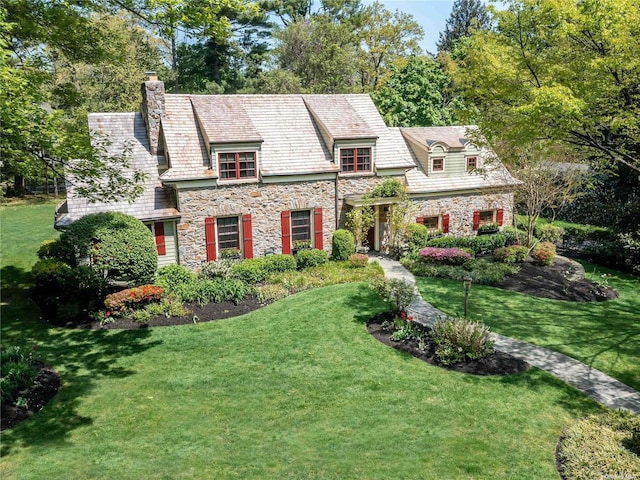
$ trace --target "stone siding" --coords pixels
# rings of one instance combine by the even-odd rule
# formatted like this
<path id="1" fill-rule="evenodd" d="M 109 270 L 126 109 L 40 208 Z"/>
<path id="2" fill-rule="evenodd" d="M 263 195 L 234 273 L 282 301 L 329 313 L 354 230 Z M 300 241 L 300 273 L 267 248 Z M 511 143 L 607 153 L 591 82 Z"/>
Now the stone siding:
<path id="1" fill-rule="evenodd" d="M 405 179 L 404 175 L 400 176 L 365 176 L 361 177 L 344 175 L 338 177 L 338 199 L 337 206 L 339 214 L 339 227 L 344 229 L 345 215 L 349 208 L 344 208 L 344 200 L 345 196 L 354 195 L 361 195 L 371 191 L 377 186 L 381 184 L 386 180 L 395 178 L 405 184 Z"/>
<path id="2" fill-rule="evenodd" d="M 295 182 L 275 184 L 252 184 L 197 188 L 184 188 L 179 190 L 179 208 L 182 214 L 182 221 L 177 227 L 180 263 L 194 269 L 206 262 L 205 228 L 204 221 L 206 217 L 237 216 L 250 213 L 252 217 L 252 228 L 254 257 L 262 256 L 269 252 L 278 253 L 282 252 L 281 227 L 281 212 L 285 210 L 299 210 L 319 207 L 323 208 L 323 248 L 330 253 L 332 236 L 336 224 L 335 213 L 335 183 L 330 180 Z M 311 220 L 313 229 L 313 214 Z"/>
<path id="3" fill-rule="evenodd" d="M 503 193 L 480 193 L 422 198 L 411 196 L 412 201 L 417 205 L 418 216 L 437 216 L 449 213 L 449 234 L 456 236 L 463 236 L 474 235 L 473 224 L 473 211 L 504 209 L 503 226 L 510 226 L 513 222 L 513 192 Z"/>
<path id="4" fill-rule="evenodd" d="M 147 81 L 142 84 L 141 89 L 142 99 L 141 112 L 144 119 L 148 134 L 150 153 L 155 156 L 159 150 L 159 143 L 160 121 L 165 114 L 165 97 L 164 82 L 155 80 L 157 81 Z"/>

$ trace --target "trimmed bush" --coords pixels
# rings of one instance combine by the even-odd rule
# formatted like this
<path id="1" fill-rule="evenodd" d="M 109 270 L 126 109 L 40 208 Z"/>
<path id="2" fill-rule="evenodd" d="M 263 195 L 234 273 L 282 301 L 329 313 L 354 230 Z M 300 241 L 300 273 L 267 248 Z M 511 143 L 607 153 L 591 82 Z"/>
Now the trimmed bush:
<path id="1" fill-rule="evenodd" d="M 369 260 L 367 255 L 358 253 L 357 253 L 350 255 L 348 259 L 349 263 L 349 266 L 353 268 L 364 268 L 368 264 L 368 260 Z"/>
<path id="2" fill-rule="evenodd" d="M 438 320 L 433 327 L 432 336 L 437 345 L 435 354 L 443 365 L 448 365 L 481 358 L 485 357 L 493 353 L 493 343 L 489 338 L 489 327 L 484 324 L 456 318 Z"/>
<path id="3" fill-rule="evenodd" d="M 415 295 L 415 286 L 404 280 L 381 278 L 377 278 L 370 281 L 369 286 L 389 305 L 392 310 L 397 312 L 401 311 L 405 311 L 412 301 Z"/>
<path id="4" fill-rule="evenodd" d="M 529 250 L 527 247 L 519 245 L 510 246 L 496 249 L 494 253 L 494 259 L 499 262 L 511 264 L 516 263 L 521 263 L 525 261 L 528 255 Z"/>
<path id="5" fill-rule="evenodd" d="M 263 282 L 266 280 L 268 273 L 264 265 L 263 258 L 247 259 L 235 265 L 231 268 L 231 272 L 229 276 L 230 279 L 237 279 L 242 281 L 249 285 L 254 285 L 258 283 Z"/>
<path id="6" fill-rule="evenodd" d="M 328 261 L 328 257 L 327 253 L 323 250 L 315 249 L 305 249 L 300 251 L 295 255 L 296 265 L 298 270 L 302 270 L 304 269 L 321 265 Z"/>
<path id="7" fill-rule="evenodd" d="M 539 239 L 544 242 L 550 242 L 555 244 L 561 242 L 562 239 L 565 232 L 563 228 L 552 224 L 544 223 L 537 223 L 534 227 L 534 235 Z"/>
<path id="8" fill-rule="evenodd" d="M 296 259 L 292 255 L 280 254 L 273 254 L 260 259 L 262 262 L 263 268 L 266 270 L 267 274 L 283 272 L 296 270 L 297 264 Z"/>
<path id="9" fill-rule="evenodd" d="M 288 296 L 289 292 L 287 288 L 282 285 L 278 284 L 268 284 L 258 288 L 257 292 L 257 296 L 259 301 L 264 304 L 269 304 L 279 300 Z"/>
<path id="10" fill-rule="evenodd" d="M 500 233 L 505 237 L 505 246 L 522 245 L 526 243 L 527 239 L 527 234 L 523 231 L 514 227 L 504 227 Z"/>
<path id="11" fill-rule="evenodd" d="M 224 301 L 232 301 L 237 304 L 250 293 L 250 288 L 243 281 L 236 279 L 214 279 L 212 280 L 200 280 L 192 284 L 186 286 L 179 290 L 178 294 L 184 301 L 197 303 L 201 306 L 211 302 L 216 303 L 220 303 Z"/>
<path id="12" fill-rule="evenodd" d="M 426 247 L 419 250 L 420 257 L 423 261 L 431 263 L 437 263 L 449 265 L 460 265 L 472 259 L 472 256 L 468 253 L 458 248 L 446 248 Z"/>
<path id="13" fill-rule="evenodd" d="M 105 300 L 104 304 L 107 310 L 106 316 L 120 316 L 154 301 L 159 301 L 164 293 L 164 289 L 156 285 L 144 285 L 127 289 L 108 295 Z"/>
<path id="14" fill-rule="evenodd" d="M 181 286 L 196 281 L 197 275 L 189 269 L 180 265 L 169 265 L 159 269 L 156 278 L 155 284 L 170 292 L 176 292 Z"/>
<path id="15" fill-rule="evenodd" d="M 427 241 L 427 247 L 448 248 L 471 248 L 475 255 L 483 255 L 492 254 L 498 248 L 504 247 L 506 243 L 506 237 L 501 232 L 496 234 L 476 236 L 474 237 L 456 237 L 448 236 L 431 239 Z"/>
<path id="16" fill-rule="evenodd" d="M 202 267 L 199 273 L 200 278 L 208 279 L 223 278 L 228 278 L 231 274 L 233 267 L 241 262 L 239 261 L 241 260 L 225 258 L 205 263 Z"/>
<path id="17" fill-rule="evenodd" d="M 349 230 L 339 229 L 334 232 L 332 243 L 332 259 L 336 261 L 343 261 L 348 259 L 355 251 L 355 244 L 353 235 Z"/>
<path id="18" fill-rule="evenodd" d="M 406 234 L 406 240 L 409 246 L 417 249 L 425 247 L 429 238 L 429 233 L 427 227 L 421 224 L 416 223 L 414 224 L 409 224 L 406 229 L 405 236 Z"/>
<path id="19" fill-rule="evenodd" d="M 535 262 L 541 265 L 549 266 L 553 264 L 554 259 L 556 255 L 556 248 L 554 244 L 549 242 L 542 242 L 535 246 L 531 255 Z"/>
<path id="20" fill-rule="evenodd" d="M 561 467 L 562 478 L 580 480 L 588 480 L 596 478 L 640 478 L 640 452 L 637 447 L 633 447 L 633 437 L 634 431 L 640 431 L 640 417 L 629 412 L 619 410 L 596 415 L 591 415 L 576 422 L 565 429 L 557 451 L 557 458 Z"/>
<path id="21" fill-rule="evenodd" d="M 519 268 L 513 265 L 495 262 L 484 259 L 474 259 L 461 266 L 446 265 L 434 263 L 416 262 L 407 266 L 415 276 L 438 277 L 461 281 L 467 276 L 471 276 L 474 283 L 479 284 L 496 286 L 501 284 L 507 275 L 518 273 Z"/>
<path id="22" fill-rule="evenodd" d="M 88 215 L 72 223 L 60 236 L 60 259 L 74 268 L 86 262 L 97 272 L 104 275 L 108 280 L 124 280 L 137 285 L 152 282 L 157 268 L 157 255 L 154 237 L 149 229 L 139 220 L 131 216 L 116 212 L 109 212 Z"/>

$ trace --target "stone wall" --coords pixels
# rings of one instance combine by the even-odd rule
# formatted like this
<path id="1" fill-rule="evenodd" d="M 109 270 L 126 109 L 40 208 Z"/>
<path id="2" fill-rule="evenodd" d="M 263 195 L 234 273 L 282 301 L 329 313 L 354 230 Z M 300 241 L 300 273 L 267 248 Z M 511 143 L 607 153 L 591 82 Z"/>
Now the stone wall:
<path id="1" fill-rule="evenodd" d="M 149 80 L 142 83 L 141 88 L 142 99 L 141 112 L 144 119 L 147 130 L 149 142 L 150 153 L 154 155 L 158 154 L 159 148 L 159 142 L 160 120 L 165 114 L 165 97 L 164 82 L 155 80 Z"/>
<path id="2" fill-rule="evenodd" d="M 473 235 L 473 211 L 504 209 L 503 226 L 510 226 L 513 222 L 513 193 L 487 193 L 483 194 L 479 192 L 472 194 L 432 197 L 424 198 L 410 197 L 417 205 L 418 216 L 435 216 L 449 214 L 449 233 L 455 236 Z"/>
<path id="3" fill-rule="evenodd" d="M 276 184 L 253 184 L 198 188 L 179 189 L 179 208 L 182 214 L 181 223 L 177 226 L 180 263 L 191 268 L 196 268 L 206 261 L 206 252 L 204 219 L 208 217 L 233 216 L 250 213 L 252 217 L 253 248 L 255 257 L 263 256 L 267 251 L 278 253 L 282 252 L 281 229 L 281 212 L 285 210 L 312 209 L 318 207 L 323 208 L 323 248 L 330 253 L 332 235 L 335 228 L 335 183 L 329 179 L 320 181 L 296 182 Z M 311 219 L 313 226 L 313 215 Z"/>
<path id="4" fill-rule="evenodd" d="M 338 177 L 338 199 L 337 206 L 339 214 L 339 224 L 340 228 L 343 228 L 345 220 L 345 214 L 348 210 L 348 208 L 344 208 L 344 200 L 345 196 L 354 195 L 361 195 L 371 191 L 377 186 L 381 184 L 387 179 L 391 179 L 396 178 L 405 184 L 405 176 L 386 176 L 382 177 L 378 176 L 371 176 L 357 177 L 344 175 Z"/>

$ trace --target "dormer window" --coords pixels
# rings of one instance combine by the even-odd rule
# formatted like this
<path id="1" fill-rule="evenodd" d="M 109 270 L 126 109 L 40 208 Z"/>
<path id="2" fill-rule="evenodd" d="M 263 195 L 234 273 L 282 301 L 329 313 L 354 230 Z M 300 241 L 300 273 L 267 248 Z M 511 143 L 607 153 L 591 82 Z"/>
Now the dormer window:
<path id="1" fill-rule="evenodd" d="M 347 173 L 370 172 L 372 168 L 371 157 L 371 150 L 370 146 L 365 148 L 340 148 L 340 166 L 341 172 Z"/>
<path id="2" fill-rule="evenodd" d="M 444 158 L 433 158 L 432 160 L 431 171 L 434 172 L 443 172 L 444 170 Z"/>
<path id="3" fill-rule="evenodd" d="M 241 179 L 256 178 L 256 161 L 255 152 L 237 152 L 235 153 L 219 153 L 219 179 L 229 179 L 227 180 Z"/>
<path id="4" fill-rule="evenodd" d="M 471 157 L 466 157 L 466 170 L 468 171 L 472 171 L 476 169 L 477 169 L 477 157 L 473 156 L 469 156 Z"/>

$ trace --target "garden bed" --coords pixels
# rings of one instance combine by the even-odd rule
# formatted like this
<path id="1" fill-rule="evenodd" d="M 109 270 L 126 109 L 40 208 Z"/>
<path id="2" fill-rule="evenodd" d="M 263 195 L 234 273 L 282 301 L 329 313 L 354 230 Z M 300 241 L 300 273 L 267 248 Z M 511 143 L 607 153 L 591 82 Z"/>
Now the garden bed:
<path id="1" fill-rule="evenodd" d="M 411 339 L 399 342 L 391 340 L 391 331 L 383 328 L 382 324 L 386 321 L 393 322 L 394 314 L 390 312 L 385 312 L 372 317 L 367 324 L 367 329 L 369 333 L 382 343 L 395 349 L 409 354 L 428 363 L 459 372 L 485 376 L 492 375 L 509 375 L 526 371 L 531 367 L 528 363 L 503 352 L 497 351 L 488 356 L 483 358 L 450 365 L 443 365 L 438 359 L 435 353 L 436 343 L 427 337 L 425 343 L 426 349 L 420 350 L 417 339 Z"/>

